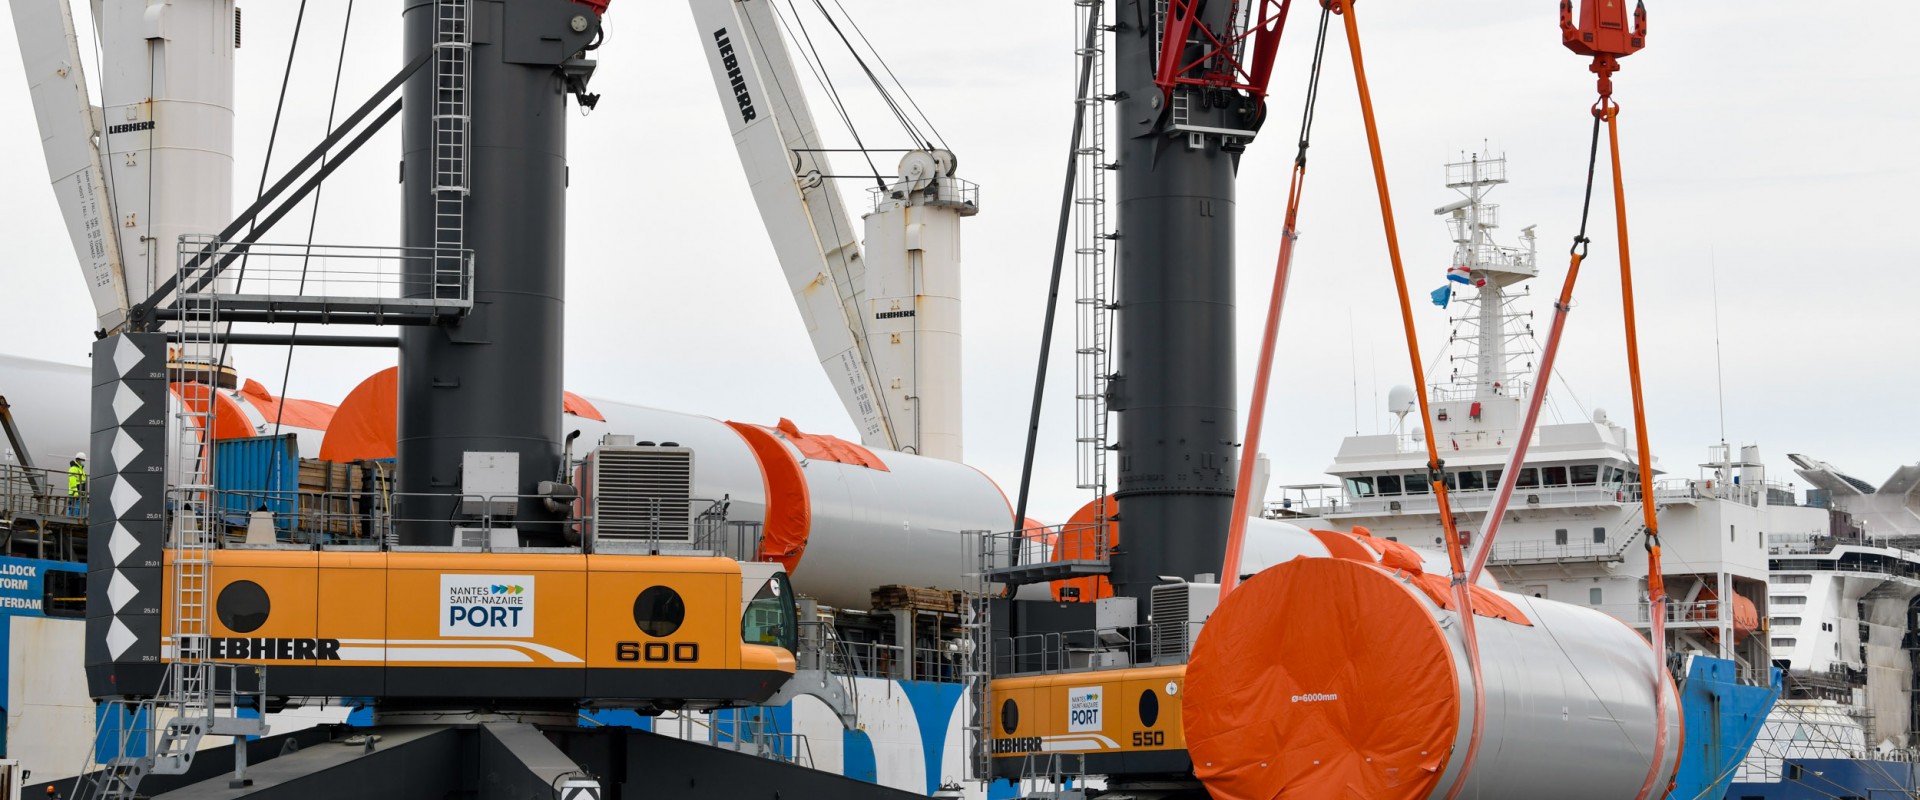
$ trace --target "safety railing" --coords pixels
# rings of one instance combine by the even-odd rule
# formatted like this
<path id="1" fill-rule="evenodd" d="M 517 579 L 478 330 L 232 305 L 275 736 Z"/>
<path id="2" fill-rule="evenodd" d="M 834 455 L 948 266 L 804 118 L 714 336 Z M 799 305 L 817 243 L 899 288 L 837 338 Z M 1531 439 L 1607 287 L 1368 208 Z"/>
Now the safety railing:
<path id="1" fill-rule="evenodd" d="M 1112 545 L 1108 526 L 1089 523 L 1070 523 L 1014 531 L 976 532 L 981 540 L 981 573 L 988 581 L 1013 585 L 1104 573 L 1108 571 Z"/>
<path id="2" fill-rule="evenodd" d="M 1151 624 L 1059 632 L 1040 633 L 995 639 L 990 649 L 995 676 L 1114 669 L 1160 663 L 1181 663 L 1198 638 L 1204 622 L 1187 622 L 1176 627 Z M 1155 653 L 1180 655 L 1176 657 L 1155 657 Z"/>
<path id="3" fill-rule="evenodd" d="M 282 311 L 327 309 L 343 311 L 440 312 L 472 305 L 473 252 L 469 249 L 441 253 L 434 248 L 252 243 L 221 240 L 208 236 L 182 236 L 178 248 L 181 295 L 218 297 L 222 312 L 266 309 Z"/>
<path id="4" fill-rule="evenodd" d="M 1590 562 L 1601 561 L 1622 561 L 1624 556 L 1616 541 L 1611 537 L 1599 542 L 1585 541 L 1562 544 L 1541 540 L 1503 541 L 1495 542 L 1489 556 L 1489 562 L 1495 564 Z"/>
<path id="5" fill-rule="evenodd" d="M 935 180 L 923 188 L 915 190 L 903 182 L 897 182 L 885 187 L 868 187 L 870 211 L 878 212 L 887 204 L 908 200 L 913 195 L 920 195 L 926 204 L 959 208 L 964 217 L 977 213 L 979 206 L 979 186 L 969 181 L 949 176 Z"/>
<path id="6" fill-rule="evenodd" d="M 0 519 L 30 516 L 53 522 L 71 522 L 84 523 L 87 511 L 87 486 L 83 480 L 76 488 L 70 488 L 70 474 L 65 470 L 31 468 L 13 464 L 0 464 Z"/>

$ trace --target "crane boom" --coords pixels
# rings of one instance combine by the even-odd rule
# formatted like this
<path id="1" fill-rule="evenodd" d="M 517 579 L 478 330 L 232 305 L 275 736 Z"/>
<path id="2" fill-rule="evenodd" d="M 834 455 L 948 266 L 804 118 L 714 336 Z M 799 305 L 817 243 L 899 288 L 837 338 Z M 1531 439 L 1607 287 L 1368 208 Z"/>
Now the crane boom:
<path id="1" fill-rule="evenodd" d="M 858 287 L 863 284 L 866 270 L 854 225 L 838 192 L 824 177 L 831 174 L 817 130 L 772 9 L 762 0 L 689 0 L 752 194 L 821 364 L 858 429 L 863 444 L 897 450 L 901 444 L 878 392 L 879 381 L 867 340 Z"/>
<path id="2" fill-rule="evenodd" d="M 128 305 L 125 268 L 121 256 L 112 201 L 99 148 L 100 118 L 88 95 L 70 4 L 65 0 L 17 0 L 10 5 L 50 179 L 95 310 L 99 328 L 112 331 L 125 321 Z"/>

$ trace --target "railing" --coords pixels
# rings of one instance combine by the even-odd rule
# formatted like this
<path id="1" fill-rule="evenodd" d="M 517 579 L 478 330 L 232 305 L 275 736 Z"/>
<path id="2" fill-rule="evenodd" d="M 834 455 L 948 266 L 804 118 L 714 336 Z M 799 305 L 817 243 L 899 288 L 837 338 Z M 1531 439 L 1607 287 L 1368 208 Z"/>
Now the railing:
<path id="1" fill-rule="evenodd" d="M 356 309 L 365 306 L 378 306 L 398 312 L 413 306 L 431 307 L 470 306 L 472 299 L 473 254 L 470 249 L 436 255 L 436 248 L 247 243 L 196 235 L 182 237 L 178 249 L 183 294 L 218 297 L 223 310 L 246 309 L 262 302 L 289 309 L 322 306 Z M 244 256 L 244 266 L 222 271 L 223 263 Z"/>
<path id="2" fill-rule="evenodd" d="M 1495 543 L 1489 557 L 1490 563 L 1535 562 L 1619 561 L 1625 558 L 1621 549 L 1611 537 L 1601 542 L 1588 541 L 1560 544 L 1544 541 L 1503 541 Z"/>
<path id="3" fill-rule="evenodd" d="M 1670 626 L 1716 626 L 1722 621 L 1720 617 L 1723 603 L 1717 600 L 1686 602 L 1671 601 L 1664 603 L 1666 623 Z M 1635 603 L 1605 604 L 1591 607 L 1624 621 L 1645 625 L 1651 621 L 1650 604 L 1643 600 Z"/>
<path id="4" fill-rule="evenodd" d="M 1111 547 L 1107 526 L 1088 523 L 1071 523 L 1016 531 L 998 531 L 983 534 L 982 568 L 988 575 L 1013 569 L 1045 564 L 1062 564 L 1071 562 L 1106 563 L 1111 557 Z"/>
<path id="5" fill-rule="evenodd" d="M 929 205 L 958 207 L 963 210 L 962 216 L 969 216 L 979 208 L 979 187 L 975 183 L 950 176 L 935 179 L 921 190 L 910 190 L 903 181 L 886 187 L 868 187 L 870 210 L 877 213 L 887 203 L 904 201 L 913 195 L 921 195 Z"/>
<path id="6" fill-rule="evenodd" d="M 1144 664 L 1179 663 L 1185 659 L 1154 659 L 1154 652 L 1189 653 L 1205 623 L 1188 621 L 1179 630 L 1180 640 L 1160 636 L 1153 624 L 1059 632 L 1038 633 L 994 640 L 992 647 L 993 672 L 996 676 L 1126 668 Z"/>
<path id="7" fill-rule="evenodd" d="M 47 518 L 53 522 L 76 521 L 84 523 L 87 511 L 86 487 L 82 486 L 80 495 L 69 495 L 69 476 L 65 470 L 32 468 L 11 464 L 0 464 L 0 519 L 28 516 Z"/>

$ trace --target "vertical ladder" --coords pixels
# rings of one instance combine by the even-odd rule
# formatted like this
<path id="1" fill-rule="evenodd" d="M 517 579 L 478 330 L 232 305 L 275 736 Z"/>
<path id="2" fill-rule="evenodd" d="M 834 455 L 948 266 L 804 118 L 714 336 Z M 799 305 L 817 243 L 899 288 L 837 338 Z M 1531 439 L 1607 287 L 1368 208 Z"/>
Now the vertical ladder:
<path id="1" fill-rule="evenodd" d="M 969 644 L 964 660 L 963 679 L 972 710 L 966 726 L 973 778 L 987 784 L 992 781 L 991 722 L 988 689 L 993 676 L 993 661 L 991 649 L 990 597 L 983 570 L 970 578 L 962 622 Z M 974 537 L 975 542 L 987 542 L 985 535 Z"/>
<path id="2" fill-rule="evenodd" d="M 168 465 L 181 471 L 170 482 L 173 509 L 170 534 L 172 552 L 170 597 L 172 658 L 156 710 L 173 714 L 153 752 L 153 773 L 184 774 L 213 711 L 209 683 L 211 664 L 206 644 L 210 600 L 209 571 L 215 531 L 211 522 L 217 502 L 213 476 L 214 437 L 219 373 L 214 333 L 218 327 L 217 286 L 209 284 L 203 291 L 181 294 L 176 304 L 180 311 L 176 361 L 170 380 L 182 396 L 180 410 L 173 415 L 167 445 L 186 451 L 169 457 Z M 191 276 L 183 275 L 180 285 L 188 287 Z"/>
<path id="3" fill-rule="evenodd" d="M 435 299 L 460 299 L 464 293 L 464 201 L 469 189 L 468 139 L 470 118 L 467 81 L 471 67 L 470 17 L 469 0 L 436 0 L 435 11 L 433 141 L 434 243 L 432 295 Z"/>
<path id="4" fill-rule="evenodd" d="M 1108 248 L 1113 238 L 1108 227 L 1108 187 L 1111 164 L 1107 161 L 1105 107 L 1108 100 L 1104 64 L 1104 35 L 1088 50 L 1083 39 L 1076 49 L 1076 59 L 1087 59 L 1092 78 L 1084 95 L 1076 98 L 1076 112 L 1085 116 L 1084 139 L 1075 150 L 1078 161 L 1074 205 L 1076 240 L 1076 389 L 1077 487 L 1096 490 L 1096 498 L 1106 495 L 1108 475 L 1108 384 L 1111 373 L 1112 277 Z M 1102 23 L 1104 0 L 1075 0 L 1079 32 Z M 1104 522 L 1104 504 L 1096 504 L 1098 522 Z"/>

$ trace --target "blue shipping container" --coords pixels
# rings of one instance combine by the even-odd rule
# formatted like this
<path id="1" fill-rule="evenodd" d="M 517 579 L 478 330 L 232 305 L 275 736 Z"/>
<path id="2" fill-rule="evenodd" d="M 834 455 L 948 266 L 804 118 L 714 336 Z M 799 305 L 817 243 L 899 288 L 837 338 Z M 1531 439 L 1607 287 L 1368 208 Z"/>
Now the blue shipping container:
<path id="1" fill-rule="evenodd" d="M 214 463 L 215 484 L 221 500 L 219 505 L 226 524 L 244 528 L 252 512 L 263 509 L 275 514 L 275 527 L 281 531 L 291 531 L 295 520 L 300 462 L 296 434 L 219 440 L 216 444 Z"/>

